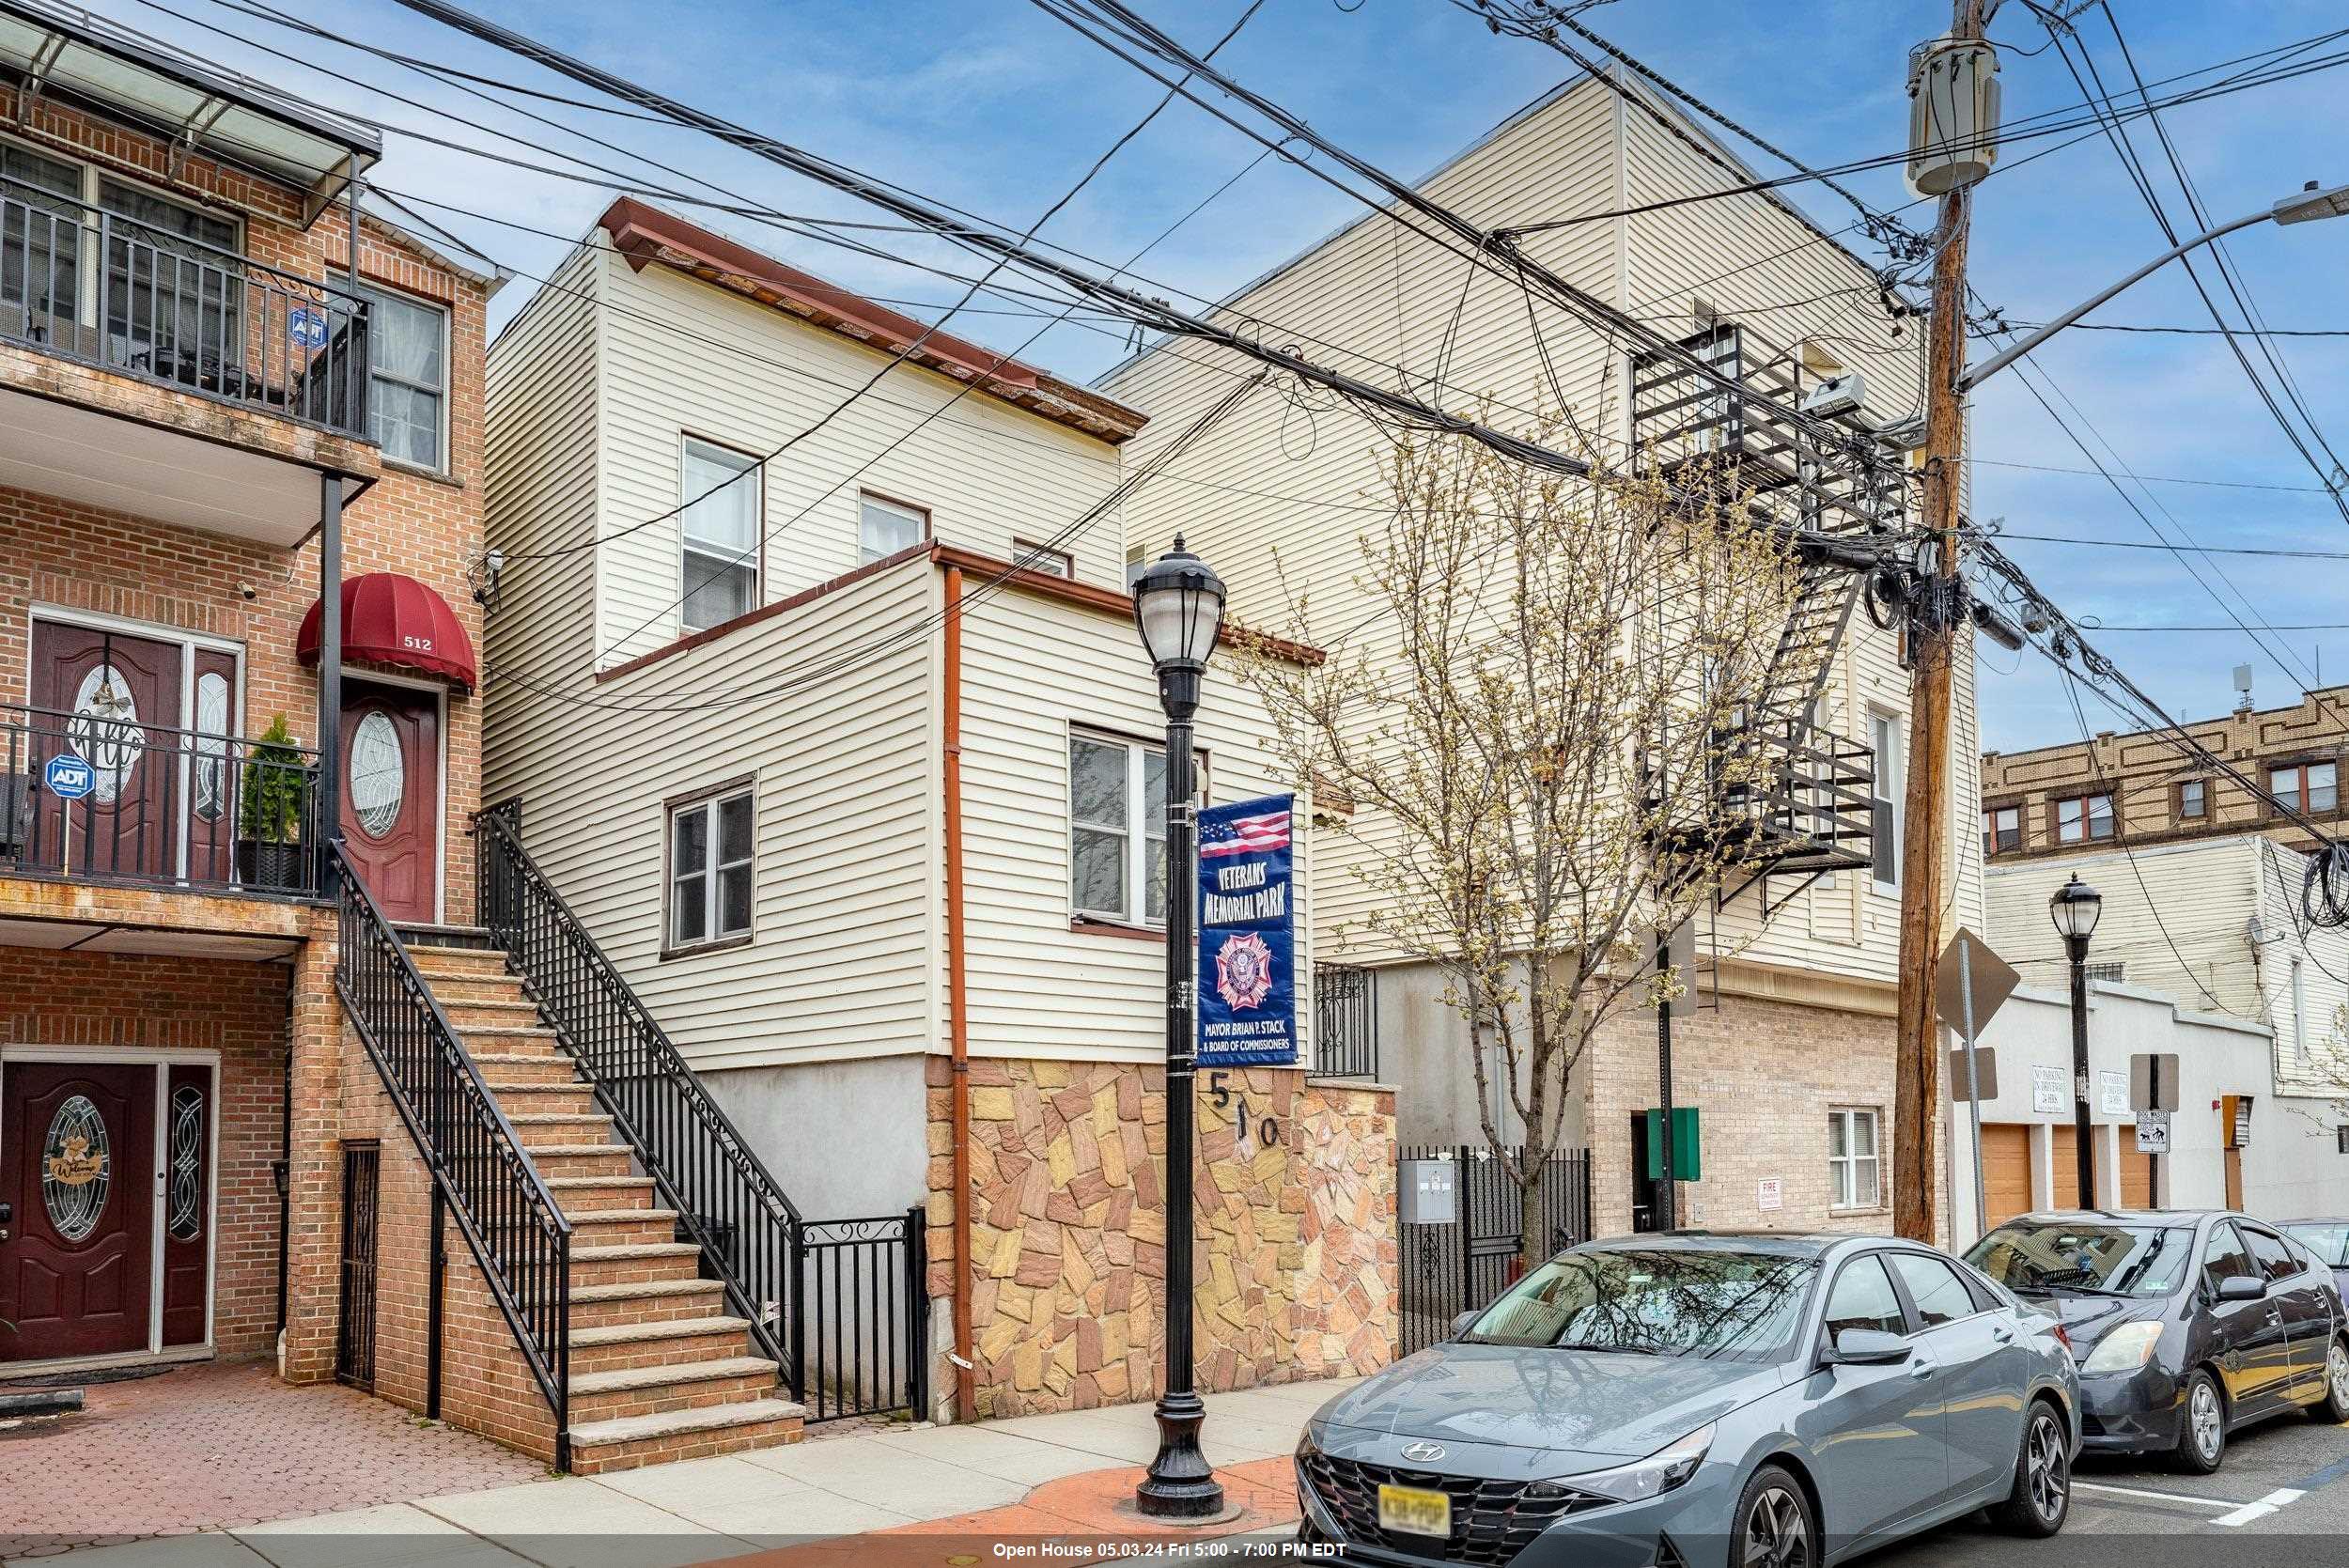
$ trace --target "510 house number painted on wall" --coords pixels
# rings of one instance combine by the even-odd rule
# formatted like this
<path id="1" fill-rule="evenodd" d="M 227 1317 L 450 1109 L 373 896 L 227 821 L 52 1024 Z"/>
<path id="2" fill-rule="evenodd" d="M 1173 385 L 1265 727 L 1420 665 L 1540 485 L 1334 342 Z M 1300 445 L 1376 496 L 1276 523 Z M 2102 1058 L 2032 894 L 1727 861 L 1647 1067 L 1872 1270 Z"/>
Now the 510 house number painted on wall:
<path id="1" fill-rule="evenodd" d="M 1207 1075 L 1210 1100 L 1219 1110 L 1233 1109 L 1237 1151 L 1246 1153 L 1256 1148 L 1269 1148 L 1279 1141 L 1279 1125 L 1277 1119 L 1269 1115 L 1252 1116 L 1247 1101 L 1228 1084 L 1228 1072 L 1213 1071 Z"/>

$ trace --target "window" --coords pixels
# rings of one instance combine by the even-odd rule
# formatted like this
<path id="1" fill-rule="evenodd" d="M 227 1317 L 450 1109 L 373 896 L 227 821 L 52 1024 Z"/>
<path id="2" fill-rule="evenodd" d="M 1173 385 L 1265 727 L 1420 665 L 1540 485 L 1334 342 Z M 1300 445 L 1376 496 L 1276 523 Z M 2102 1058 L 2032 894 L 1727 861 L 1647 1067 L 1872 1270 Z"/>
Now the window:
<path id="1" fill-rule="evenodd" d="M 2021 809 L 2015 806 L 1988 808 L 1984 813 L 1984 851 L 1986 855 L 2015 850 L 2021 846 Z"/>
<path id="2" fill-rule="evenodd" d="M 0 145 L 0 172 L 10 205 L 0 239 L 0 303 L 23 309 L 34 318 L 25 325 L 35 340 L 50 340 L 71 327 L 77 317 L 76 263 L 79 252 L 82 216 L 83 171 L 76 165 L 15 146 Z"/>
<path id="3" fill-rule="evenodd" d="M 2301 1273 L 2302 1264 L 2278 1237 L 2256 1227 L 2238 1226 L 2246 1239 L 2253 1261 L 2262 1275 L 2272 1285 L 2283 1283 Z"/>
<path id="4" fill-rule="evenodd" d="M 2115 829 L 2112 796 L 2101 794 L 2058 800 L 2056 804 L 2057 839 L 2059 843 L 2075 843 L 2113 838 Z"/>
<path id="5" fill-rule="evenodd" d="M 1873 874 L 1876 885 L 1889 890 L 1898 886 L 1903 815 L 1902 783 L 1906 759 L 1901 741 L 1902 726 L 1898 717 L 1874 712 L 1869 717 L 1870 742 L 1874 753 Z"/>
<path id="6" fill-rule="evenodd" d="M 1931 1327 L 1970 1315 L 1975 1310 L 1972 1294 L 1955 1270 L 1942 1259 L 1919 1252 L 1896 1251 L 1889 1254 L 1892 1266 L 1917 1310 L 1921 1327 Z"/>
<path id="7" fill-rule="evenodd" d="M 1068 552 L 1015 538 L 1013 542 L 1014 559 L 1028 570 L 1040 574 L 1066 579 L 1073 578 L 1073 562 Z"/>
<path id="8" fill-rule="evenodd" d="M 678 806 L 670 813 L 670 886 L 669 947 L 673 950 L 723 942 L 749 936 L 752 924 L 754 847 L 754 797 L 748 787 Z"/>
<path id="9" fill-rule="evenodd" d="M 923 541 L 929 535 L 930 520 L 927 511 L 866 493 L 860 495 L 860 526 L 859 557 L 861 565 L 879 561 Z"/>
<path id="10" fill-rule="evenodd" d="M 1878 1114 L 1875 1110 L 1843 1109 L 1829 1111 L 1829 1160 L 1832 1182 L 1832 1207 L 1839 1209 L 1871 1209 L 1881 1205 L 1881 1176 L 1878 1148 Z"/>
<path id="11" fill-rule="evenodd" d="M 362 289 L 368 305 L 369 430 L 387 458 L 437 472 L 444 469 L 443 417 L 446 396 L 446 314 L 440 308 L 380 290 Z"/>
<path id="12" fill-rule="evenodd" d="M 1126 553 L 1124 580 L 1127 590 L 1130 592 L 1146 565 L 1146 554 L 1143 545 L 1135 544 L 1128 546 Z"/>
<path id="13" fill-rule="evenodd" d="M 109 272 L 107 334 L 132 369 L 182 381 L 218 376 L 220 366 L 242 364 L 246 346 L 240 325 L 243 288 L 235 251 L 239 232 L 234 222 L 194 210 L 139 187 L 111 179 L 100 179 L 98 204 L 134 222 L 115 222 L 106 263 Z"/>
<path id="14" fill-rule="evenodd" d="M 683 442 L 680 492 L 683 628 L 691 633 L 721 625 L 758 607 L 763 476 L 756 458 L 687 436 Z"/>
<path id="15" fill-rule="evenodd" d="M 2338 807 L 2337 765 L 2329 761 L 2273 767 L 2269 773 L 2269 793 L 2285 807 L 2313 813 L 2333 811 Z"/>
<path id="16" fill-rule="evenodd" d="M 1072 916 L 1154 925 L 1164 922 L 1166 895 L 1166 852 L 1163 832 L 1166 800 L 1165 759 L 1160 746 L 1076 732 L 1070 737 L 1070 877 Z M 1194 753 L 1195 801 L 1206 800 L 1208 758 L 1204 752 Z"/>
<path id="17" fill-rule="evenodd" d="M 2257 1278 L 2258 1274 L 2233 1226 L 2223 1221 L 2214 1226 L 2204 1252 L 2203 1270 L 2205 1280 L 2214 1287 L 2222 1281 L 2231 1278 Z"/>
<path id="18" fill-rule="evenodd" d="M 1831 1336 L 1854 1328 L 1901 1335 L 1907 1331 L 1904 1312 L 1879 1254 L 1870 1253 L 1847 1265 L 1839 1275 L 1829 1296 L 1825 1315 L 1825 1326 Z"/>
<path id="19" fill-rule="evenodd" d="M 2177 816 L 2182 820 L 2197 820 L 2204 818 L 2207 813 L 2206 782 L 2199 779 L 2182 780 L 2178 786 Z"/>

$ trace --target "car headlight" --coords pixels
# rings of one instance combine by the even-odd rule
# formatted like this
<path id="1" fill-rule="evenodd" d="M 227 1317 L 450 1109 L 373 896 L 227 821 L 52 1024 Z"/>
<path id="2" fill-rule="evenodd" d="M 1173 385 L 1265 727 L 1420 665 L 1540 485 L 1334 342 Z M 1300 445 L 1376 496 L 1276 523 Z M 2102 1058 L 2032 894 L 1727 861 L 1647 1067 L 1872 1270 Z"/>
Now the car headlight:
<path id="1" fill-rule="evenodd" d="M 1715 1429 L 1710 1422 L 1646 1458 L 1626 1466 L 1601 1471 L 1558 1478 L 1552 1485 L 1589 1493 L 1619 1501 L 1639 1501 L 1657 1496 L 1687 1483 L 1707 1452 Z"/>
<path id="2" fill-rule="evenodd" d="M 1300 1433 L 1300 1438 L 1295 1452 L 1295 1456 L 1301 1459 L 1312 1456 L 1319 1452 L 1319 1446 L 1316 1440 L 1312 1427 L 1309 1422 Z"/>
<path id="3" fill-rule="evenodd" d="M 2154 1357 L 2163 1327 L 2157 1321 L 2135 1321 L 2117 1326 L 2099 1342 L 2080 1367 L 2082 1374 L 2092 1374 L 2133 1372 L 2144 1366 Z"/>

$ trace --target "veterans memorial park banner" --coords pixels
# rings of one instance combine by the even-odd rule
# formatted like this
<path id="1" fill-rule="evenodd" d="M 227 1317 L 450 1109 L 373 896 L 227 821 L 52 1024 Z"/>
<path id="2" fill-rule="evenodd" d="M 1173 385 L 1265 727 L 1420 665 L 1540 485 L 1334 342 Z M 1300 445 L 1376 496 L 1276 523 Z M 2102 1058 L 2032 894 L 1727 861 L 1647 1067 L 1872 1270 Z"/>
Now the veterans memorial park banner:
<path id="1" fill-rule="evenodd" d="M 1292 865 L 1292 796 L 1283 795 L 1205 809 L 1199 813 L 1199 1063 L 1204 1066 L 1292 1064 L 1298 1060 Z"/>

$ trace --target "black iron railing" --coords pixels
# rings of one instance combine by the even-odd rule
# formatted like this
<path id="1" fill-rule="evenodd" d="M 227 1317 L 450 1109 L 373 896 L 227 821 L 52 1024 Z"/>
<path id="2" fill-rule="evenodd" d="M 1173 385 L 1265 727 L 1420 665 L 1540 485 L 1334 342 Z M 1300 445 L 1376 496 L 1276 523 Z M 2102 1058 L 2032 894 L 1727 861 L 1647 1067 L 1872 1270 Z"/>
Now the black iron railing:
<path id="1" fill-rule="evenodd" d="M 336 990 L 433 1179 L 436 1195 L 455 1219 L 554 1416 L 556 1469 L 569 1468 L 568 1380 L 571 1226 L 391 924 L 338 842 L 331 850 L 339 889 Z"/>
<path id="2" fill-rule="evenodd" d="M 58 356 L 353 436 L 367 435 L 367 305 L 364 297 L 188 238 L 165 233 L 135 218 L 0 178 L 0 336 Z"/>
<path id="3" fill-rule="evenodd" d="M 1375 975 L 1366 969 L 1330 964 L 1315 964 L 1314 973 L 1315 1073 L 1321 1076 L 1375 1079 L 1378 1072 L 1375 1004 Z"/>
<path id="4" fill-rule="evenodd" d="M 765 1352 L 780 1363 L 796 1397 L 805 1396 L 804 1336 L 798 1316 L 801 1214 L 524 849 L 506 811 L 493 809 L 476 818 L 478 917 L 505 951 L 661 1194 L 721 1281 Z"/>
<path id="5" fill-rule="evenodd" d="M 210 890 L 236 890 L 303 897 L 316 893 L 317 752 L 156 724 L 131 716 L 113 717 L 18 705 L 0 705 L 0 868 L 37 875 Z"/>
<path id="6" fill-rule="evenodd" d="M 1443 1159 L 1453 1166 L 1455 1218 L 1451 1223 L 1413 1223 L 1399 1225 L 1399 1305 L 1396 1353 L 1408 1355 L 1447 1338 L 1458 1313 L 1486 1307 L 1519 1277 L 1523 1248 L 1524 1205 L 1521 1190 L 1488 1148 L 1399 1146 L 1398 1160 Z M 1544 1164 L 1537 1189 L 1537 1255 L 1547 1255 L 1590 1239 L 1594 1234 L 1589 1155 L 1585 1149 L 1551 1153 Z"/>
<path id="7" fill-rule="evenodd" d="M 925 1212 L 919 1205 L 902 1214 L 862 1219 L 802 1222 L 793 1229 L 798 1256 L 793 1275 L 802 1284 L 802 1308 L 791 1318 L 794 1363 L 806 1371 L 799 1391 L 811 1422 L 910 1407 L 917 1419 L 926 1416 L 927 1309 Z"/>

